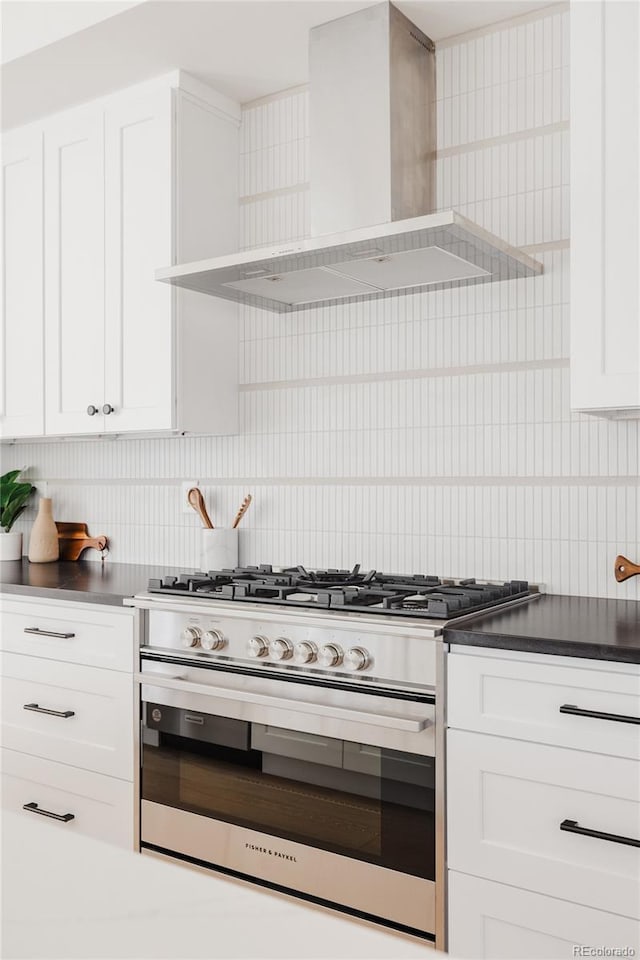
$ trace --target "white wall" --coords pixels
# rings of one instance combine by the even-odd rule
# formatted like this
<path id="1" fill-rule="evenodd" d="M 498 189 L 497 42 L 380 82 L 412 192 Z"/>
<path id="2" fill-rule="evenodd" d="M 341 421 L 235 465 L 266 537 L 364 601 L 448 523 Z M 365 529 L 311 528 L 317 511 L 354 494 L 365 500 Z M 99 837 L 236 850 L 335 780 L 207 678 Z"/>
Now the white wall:
<path id="1" fill-rule="evenodd" d="M 180 481 L 200 480 L 216 524 L 228 523 L 246 491 L 255 495 L 241 534 L 241 562 L 365 565 L 387 570 L 540 581 L 554 592 L 640 598 L 638 579 L 618 587 L 611 572 L 617 552 L 640 559 L 639 421 L 613 422 L 571 414 L 568 405 L 568 115 L 568 11 L 551 8 L 548 12 L 441 44 L 438 50 L 439 207 L 453 207 L 544 262 L 542 277 L 314 310 L 281 316 L 244 308 L 241 323 L 241 433 L 234 438 L 121 440 L 18 445 L 4 457 L 8 464 L 34 466 L 49 482 L 57 519 L 89 521 L 91 532 L 112 537 L 112 560 L 194 565 L 197 559 L 197 517 L 181 511 Z M 308 135 L 306 90 L 298 90 L 245 108 L 242 145 L 242 229 L 246 247 L 308 234 Z"/>
<path id="2" fill-rule="evenodd" d="M 0 62 L 7 63 L 79 31 L 83 30 L 136 5 L 141 0 L 66 0 L 58 0 L 54 3 L 47 0 L 2 0 L 2 32 L 0 44 Z"/>

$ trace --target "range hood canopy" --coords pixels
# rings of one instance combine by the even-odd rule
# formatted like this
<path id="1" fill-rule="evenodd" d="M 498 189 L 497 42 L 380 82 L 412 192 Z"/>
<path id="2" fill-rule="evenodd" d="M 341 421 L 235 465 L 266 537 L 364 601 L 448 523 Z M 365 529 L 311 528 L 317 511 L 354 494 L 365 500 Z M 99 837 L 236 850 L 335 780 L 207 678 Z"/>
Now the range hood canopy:
<path id="1" fill-rule="evenodd" d="M 156 278 L 187 289 L 277 312 L 285 312 L 362 298 L 374 299 L 416 291 L 532 276 L 542 271 L 541 265 L 453 211 L 448 211 L 375 227 L 307 240 L 287 246 L 263 248 L 159 270 Z"/>
<path id="2" fill-rule="evenodd" d="M 435 205 L 435 49 L 432 41 L 391 4 L 385 2 L 312 29 L 310 39 L 310 99 L 312 163 L 311 220 L 314 238 L 161 269 L 156 278 L 180 287 L 278 312 L 288 312 L 320 305 L 392 296 L 410 292 L 532 276 L 542 271 L 541 265 L 453 211 L 431 213 Z"/>

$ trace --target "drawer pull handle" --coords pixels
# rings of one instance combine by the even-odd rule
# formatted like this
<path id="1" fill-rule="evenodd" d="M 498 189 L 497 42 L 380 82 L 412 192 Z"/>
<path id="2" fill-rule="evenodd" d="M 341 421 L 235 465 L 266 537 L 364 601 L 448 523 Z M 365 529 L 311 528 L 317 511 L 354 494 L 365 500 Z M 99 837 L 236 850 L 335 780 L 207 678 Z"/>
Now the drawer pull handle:
<path id="1" fill-rule="evenodd" d="M 71 710 L 59 711 L 41 707 L 36 703 L 22 705 L 24 710 L 31 711 L 63 718 L 69 718 L 74 716 L 75 712 Z"/>
<path id="2" fill-rule="evenodd" d="M 76 637 L 74 632 L 58 632 L 43 630 L 34 626 L 34 628 L 24 628 L 24 633 L 39 636 L 43 636 L 55 638 L 68 639 Z"/>
<path id="3" fill-rule="evenodd" d="M 640 840 L 582 827 L 576 821 L 564 819 L 560 825 L 560 830 L 617 843 L 636 847 L 640 847 Z"/>
<path id="4" fill-rule="evenodd" d="M 617 722 L 636 724 L 640 724 L 640 717 L 631 716 L 597 711 L 582 708 L 569 704 L 563 704 L 559 709 L 560 713 L 594 718 Z"/>
<path id="5" fill-rule="evenodd" d="M 23 805 L 23 810 L 34 813 L 66 823 L 74 819 L 74 815 L 70 813 L 64 814 L 57 814 L 38 807 L 38 803 L 31 802 Z"/>

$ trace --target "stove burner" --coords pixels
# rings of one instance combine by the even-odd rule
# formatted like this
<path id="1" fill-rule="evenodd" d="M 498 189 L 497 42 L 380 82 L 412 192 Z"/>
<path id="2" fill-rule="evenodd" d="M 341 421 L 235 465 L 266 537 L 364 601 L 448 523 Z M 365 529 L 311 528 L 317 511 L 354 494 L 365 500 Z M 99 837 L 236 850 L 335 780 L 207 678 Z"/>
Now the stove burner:
<path id="1" fill-rule="evenodd" d="M 230 601 L 270 603 L 290 606 L 373 613 L 397 616 L 447 619 L 483 610 L 511 600 L 528 596 L 530 592 L 527 581 L 511 581 L 500 584 L 478 582 L 474 579 L 448 580 L 425 574 L 405 575 L 380 573 L 374 570 L 362 573 L 359 564 L 348 570 L 339 569 L 309 570 L 300 566 L 274 571 L 270 564 L 169 576 L 149 581 L 149 591 L 153 593 Z"/>

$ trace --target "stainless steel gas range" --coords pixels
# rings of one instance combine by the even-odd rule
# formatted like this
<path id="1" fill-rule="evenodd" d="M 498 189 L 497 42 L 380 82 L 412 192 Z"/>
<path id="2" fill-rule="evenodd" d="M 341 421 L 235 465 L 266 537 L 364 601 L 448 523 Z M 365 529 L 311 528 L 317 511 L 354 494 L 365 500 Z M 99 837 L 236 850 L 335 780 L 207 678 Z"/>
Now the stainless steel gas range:
<path id="1" fill-rule="evenodd" d="M 431 938 L 444 947 L 444 650 L 439 639 L 447 622 L 502 604 L 522 603 L 532 595 L 526 582 L 482 583 L 335 570 L 309 571 L 301 567 L 281 571 L 264 566 L 153 580 L 131 603 L 144 611 L 145 627 L 138 678 L 141 692 L 141 847 L 225 871 Z"/>

